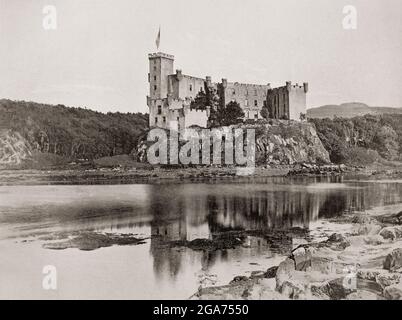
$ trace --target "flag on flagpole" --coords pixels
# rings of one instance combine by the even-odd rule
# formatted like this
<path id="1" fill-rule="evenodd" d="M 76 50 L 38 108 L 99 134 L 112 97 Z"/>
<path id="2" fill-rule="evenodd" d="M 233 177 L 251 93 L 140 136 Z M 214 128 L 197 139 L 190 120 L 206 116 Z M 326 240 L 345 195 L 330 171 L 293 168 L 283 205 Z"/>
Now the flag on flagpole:
<path id="1" fill-rule="evenodd" d="M 161 31 L 159 26 L 159 31 L 157 36 L 156 41 L 157 50 L 159 50 L 160 43 Z"/>

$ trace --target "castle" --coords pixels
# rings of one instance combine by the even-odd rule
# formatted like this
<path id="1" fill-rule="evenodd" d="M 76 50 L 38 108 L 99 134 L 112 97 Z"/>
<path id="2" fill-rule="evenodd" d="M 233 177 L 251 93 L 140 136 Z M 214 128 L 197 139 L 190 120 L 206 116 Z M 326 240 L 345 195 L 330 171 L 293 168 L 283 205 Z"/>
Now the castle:
<path id="1" fill-rule="evenodd" d="M 237 101 L 245 113 L 245 120 L 255 120 L 262 119 L 261 111 L 263 107 L 267 108 L 270 118 L 295 120 L 300 121 L 306 112 L 306 95 L 308 91 L 308 83 L 293 85 L 288 81 L 284 87 L 271 88 L 270 84 L 264 85 L 247 84 L 235 82 L 229 82 L 225 78 L 219 83 L 212 83 L 211 77 L 201 78 L 185 75 L 179 70 L 174 71 L 174 56 L 160 52 L 149 54 L 149 67 L 148 80 L 150 87 L 149 96 L 147 96 L 147 104 L 149 108 L 149 126 L 176 130 L 180 130 L 195 125 L 202 127 L 207 127 L 209 114 L 209 110 L 197 110 L 191 108 L 191 103 L 200 91 L 206 91 L 210 88 L 215 88 L 220 98 L 220 102 L 224 107 L 231 101 Z"/>

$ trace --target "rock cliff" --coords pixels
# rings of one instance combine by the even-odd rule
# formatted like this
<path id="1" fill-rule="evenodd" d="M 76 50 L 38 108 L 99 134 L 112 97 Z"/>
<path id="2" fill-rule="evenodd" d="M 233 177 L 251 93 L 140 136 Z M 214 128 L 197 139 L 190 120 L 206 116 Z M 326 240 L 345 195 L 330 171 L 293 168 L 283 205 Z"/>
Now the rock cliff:
<path id="1" fill-rule="evenodd" d="M 260 166 L 269 165 L 292 165 L 298 163 L 308 163 L 319 164 L 330 163 L 329 156 L 317 134 L 314 124 L 303 122 L 280 120 L 272 120 L 268 121 L 261 121 L 255 124 L 242 124 L 226 127 L 214 128 L 222 132 L 241 128 L 245 131 L 250 128 L 255 130 L 255 149 L 256 164 Z M 147 151 L 152 142 L 147 141 L 145 136 L 140 141 L 135 151 L 136 159 L 142 162 L 147 162 Z M 181 141 L 181 146 L 187 142 Z M 202 129 L 198 128 L 195 130 L 199 131 Z"/>

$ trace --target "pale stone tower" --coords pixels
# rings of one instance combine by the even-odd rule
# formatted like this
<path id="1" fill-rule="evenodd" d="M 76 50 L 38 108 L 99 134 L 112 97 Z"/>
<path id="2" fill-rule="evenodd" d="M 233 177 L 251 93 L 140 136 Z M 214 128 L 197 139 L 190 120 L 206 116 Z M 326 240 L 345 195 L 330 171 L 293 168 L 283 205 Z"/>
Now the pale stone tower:
<path id="1" fill-rule="evenodd" d="M 173 74 L 174 56 L 159 52 L 157 53 L 149 54 L 149 71 L 148 78 L 150 87 L 149 96 L 146 98 L 150 113 L 150 118 L 149 123 L 151 127 L 165 122 L 168 116 L 168 110 L 166 110 L 163 99 L 166 99 L 168 92 L 168 76 Z"/>

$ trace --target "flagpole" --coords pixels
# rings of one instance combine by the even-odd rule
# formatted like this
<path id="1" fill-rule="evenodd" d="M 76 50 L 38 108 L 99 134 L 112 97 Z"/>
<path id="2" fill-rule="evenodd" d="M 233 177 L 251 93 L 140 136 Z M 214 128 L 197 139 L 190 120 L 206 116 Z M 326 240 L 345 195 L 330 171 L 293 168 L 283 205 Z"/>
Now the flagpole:
<path id="1" fill-rule="evenodd" d="M 159 52 L 160 43 L 161 35 L 161 28 L 159 24 L 159 29 L 158 34 L 156 40 L 157 53 L 158 52 Z"/>

